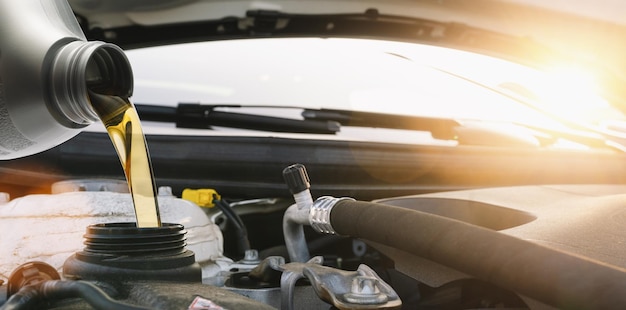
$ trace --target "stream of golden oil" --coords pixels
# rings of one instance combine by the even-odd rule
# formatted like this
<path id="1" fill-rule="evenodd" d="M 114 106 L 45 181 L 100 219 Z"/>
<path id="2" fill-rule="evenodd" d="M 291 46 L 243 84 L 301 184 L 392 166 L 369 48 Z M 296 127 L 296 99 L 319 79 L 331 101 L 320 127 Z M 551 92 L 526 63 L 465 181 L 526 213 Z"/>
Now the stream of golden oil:
<path id="1" fill-rule="evenodd" d="M 158 204 L 156 196 L 156 189 L 148 149 L 138 115 L 133 105 L 128 98 L 123 98 L 118 96 L 101 94 L 90 91 L 89 96 L 91 104 L 103 123 L 116 150 L 125 173 L 134 205 L 137 227 L 143 228 L 148 227 L 160 227 L 161 223 Z"/>

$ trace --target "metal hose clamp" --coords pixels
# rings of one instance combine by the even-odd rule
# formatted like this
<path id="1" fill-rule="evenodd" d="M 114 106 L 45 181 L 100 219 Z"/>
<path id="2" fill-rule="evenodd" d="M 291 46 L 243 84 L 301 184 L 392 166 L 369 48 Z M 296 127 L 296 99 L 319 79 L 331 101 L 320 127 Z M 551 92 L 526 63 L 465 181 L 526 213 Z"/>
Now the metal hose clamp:
<path id="1" fill-rule="evenodd" d="M 311 207 L 309 214 L 309 220 L 312 228 L 316 231 L 320 233 L 331 234 L 337 234 L 337 233 L 332 226 L 330 220 L 330 214 L 333 207 L 340 201 L 346 200 L 355 201 L 355 199 L 347 197 L 336 198 L 329 196 L 324 196 L 318 198 Z"/>

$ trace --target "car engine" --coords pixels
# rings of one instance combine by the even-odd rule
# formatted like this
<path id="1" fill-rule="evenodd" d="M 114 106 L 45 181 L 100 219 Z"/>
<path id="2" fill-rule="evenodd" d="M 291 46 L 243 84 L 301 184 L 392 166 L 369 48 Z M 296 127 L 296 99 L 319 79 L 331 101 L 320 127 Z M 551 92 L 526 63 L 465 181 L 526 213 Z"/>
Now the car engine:
<path id="1" fill-rule="evenodd" d="M 620 291 L 625 275 L 617 266 L 623 265 L 624 250 L 606 245 L 619 238 L 611 228 L 619 224 L 624 187 L 607 185 L 530 186 L 460 191 L 391 198 L 370 202 L 326 196 L 313 200 L 309 192 L 309 180 L 303 165 L 286 167 L 283 174 L 296 203 L 279 199 L 263 199 L 232 202 L 226 212 L 198 206 L 224 203 L 215 191 L 208 189 L 187 191 L 185 200 L 173 196 L 169 187 L 160 187 L 158 198 L 164 223 L 162 227 L 137 229 L 134 225 L 130 197 L 123 182 L 103 179 L 65 181 L 54 184 L 51 195 L 31 195 L 5 201 L 0 207 L 0 225 L 12 234 L 3 234 L 2 253 L 12 253 L 3 258 L 0 274 L 8 280 L 1 285 L 0 309 L 146 309 L 255 309 L 270 308 L 293 309 L 339 309 L 514 308 L 547 309 L 554 307 L 611 308 L 620 304 Z M 267 225 L 276 214 L 283 215 L 277 224 L 284 235 L 284 244 L 254 250 L 245 242 L 278 229 Z M 264 220 L 263 226 L 253 225 L 260 215 Z M 530 196 L 538 201 L 535 205 L 527 203 Z M 600 287 L 603 297 L 594 299 Z M 225 248 L 233 257 L 224 255 Z M 235 209 L 239 215 L 229 215 Z"/>
<path id="2" fill-rule="evenodd" d="M 193 202 L 175 197 L 167 186 L 159 188 L 158 200 L 164 224 L 157 228 L 136 228 L 127 185 L 121 181 L 102 179 L 55 182 L 50 195 L 31 195 L 4 202 L 0 210 L 3 230 L 15 232 L 2 238 L 3 252 L 13 254 L 2 260 L 0 274 L 8 279 L 2 286 L 2 309 L 66 308 L 77 309 L 103 308 L 214 309 L 260 309 L 264 308 L 317 309 L 330 307 L 323 300 L 340 308 L 399 308 L 401 302 L 394 290 L 364 263 L 352 272 L 324 265 L 325 260 L 322 256 L 308 257 L 300 256 L 288 263 L 283 256 L 270 256 L 261 261 L 256 249 L 245 249 L 242 259 L 234 260 L 223 255 L 224 241 L 221 228 L 213 222 L 226 224 L 222 218 L 226 213 L 201 208 Z M 201 204 L 213 200 L 214 190 L 192 190 L 192 199 Z M 276 204 L 281 211 L 280 203 L 274 199 L 233 203 L 237 207 Z M 302 232 L 302 224 L 295 227 Z M 307 244 L 293 245 L 300 248 Z"/>

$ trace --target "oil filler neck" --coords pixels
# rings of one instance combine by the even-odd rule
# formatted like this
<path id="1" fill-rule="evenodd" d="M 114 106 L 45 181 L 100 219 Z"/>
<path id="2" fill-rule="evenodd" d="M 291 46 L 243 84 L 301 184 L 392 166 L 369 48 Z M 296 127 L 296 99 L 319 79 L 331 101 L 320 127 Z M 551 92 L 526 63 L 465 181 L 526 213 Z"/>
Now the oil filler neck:
<path id="1" fill-rule="evenodd" d="M 186 244 L 185 231 L 181 224 L 164 224 L 160 227 L 146 228 L 138 228 L 132 223 L 111 223 L 91 225 L 87 227 L 84 242 L 85 248 L 68 258 L 64 264 L 63 269 L 64 277 L 72 279 L 129 281 L 140 280 L 155 280 L 185 282 L 201 282 L 201 268 L 195 260 L 195 254 L 185 248 Z"/>

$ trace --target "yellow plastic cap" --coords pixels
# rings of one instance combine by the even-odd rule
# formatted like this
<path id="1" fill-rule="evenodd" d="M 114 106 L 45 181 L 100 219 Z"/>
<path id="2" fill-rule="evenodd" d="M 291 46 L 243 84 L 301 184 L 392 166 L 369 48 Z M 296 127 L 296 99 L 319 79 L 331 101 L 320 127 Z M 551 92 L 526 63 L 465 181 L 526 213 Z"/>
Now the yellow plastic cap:
<path id="1" fill-rule="evenodd" d="M 199 206 L 207 208 L 211 208 L 215 206 L 214 200 L 220 200 L 221 198 L 219 194 L 213 189 L 184 189 L 182 193 L 182 199 L 184 199 L 193 202 Z"/>

